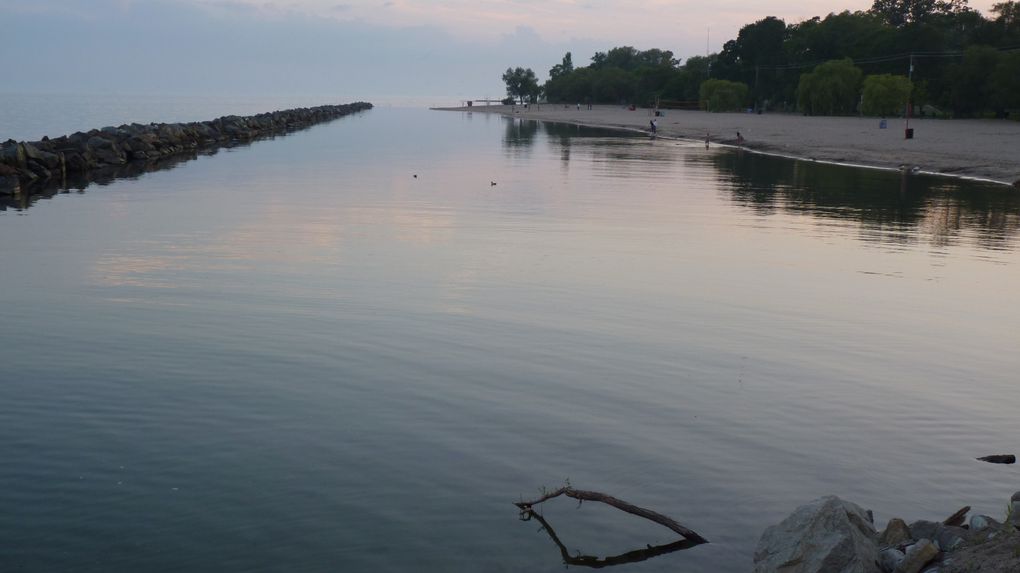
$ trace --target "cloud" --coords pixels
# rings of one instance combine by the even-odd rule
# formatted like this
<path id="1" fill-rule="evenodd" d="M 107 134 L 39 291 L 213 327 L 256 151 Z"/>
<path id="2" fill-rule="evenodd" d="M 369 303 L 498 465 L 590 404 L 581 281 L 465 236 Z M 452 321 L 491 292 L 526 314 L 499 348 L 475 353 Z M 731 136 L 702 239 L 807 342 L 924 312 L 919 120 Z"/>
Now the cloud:
<path id="1" fill-rule="evenodd" d="M 595 52 L 622 45 L 668 49 L 681 58 L 703 54 L 710 27 L 712 51 L 735 36 L 740 27 L 772 13 L 794 23 L 800 16 L 825 15 L 834 3 L 809 0 L 775 11 L 769 2 L 718 0 L 710 4 L 681 0 L 646 0 L 642 2 L 569 0 L 340 0 L 90 0 L 87 11 L 78 0 L 0 0 L 0 33 L 8 46 L 3 91 L 252 94 L 334 94 L 345 98 L 370 99 L 398 96 L 440 96 L 452 100 L 502 95 L 501 72 L 510 66 L 532 67 L 541 79 L 570 50 L 577 65 L 584 65 Z M 868 0 L 852 0 L 865 7 Z"/>
<path id="2" fill-rule="evenodd" d="M 600 38 L 606 46 L 629 45 L 669 49 L 681 55 L 699 54 L 704 51 L 705 32 L 711 28 L 712 50 L 718 50 L 725 41 L 733 38 L 741 26 L 768 16 L 776 16 L 790 23 L 845 10 L 867 10 L 873 0 L 803 0 L 794 3 L 777 0 L 756 1 L 738 0 L 718 0 L 708 3 L 698 0 L 557 0 L 390 0 L 380 4 L 378 0 L 347 0 L 342 11 L 333 10 L 336 0 L 290 0 L 286 8 L 291 12 L 330 18 L 353 19 L 384 27 L 428 26 L 438 28 L 457 38 L 485 44 L 519 26 L 531 28 L 546 42 L 557 43 L 566 38 Z M 970 6 L 987 12 L 996 0 L 973 0 Z M 265 0 L 233 0 L 255 6 L 263 4 Z M 218 0 L 182 0 L 207 5 Z"/>
<path id="3" fill-rule="evenodd" d="M 455 35 L 436 25 L 396 26 L 366 22 L 353 10 L 340 12 L 344 18 L 324 18 L 286 4 L 256 4 L 234 0 L 191 2 L 137 1 L 120 10 L 120 0 L 95 0 L 96 13 L 83 14 L 57 2 L 42 1 L 32 10 L 12 10 L 8 4 L 0 9 L 0 28 L 11 51 L 3 91 L 64 93 L 205 94 L 330 95 L 332 99 L 366 99 L 378 102 L 400 97 L 432 98 L 434 103 L 453 103 L 461 99 L 501 96 L 504 90 L 500 75 L 509 65 L 533 67 L 541 76 L 569 50 L 579 53 L 576 42 L 545 43 L 533 28 L 507 26 L 486 43 L 477 43 Z"/>

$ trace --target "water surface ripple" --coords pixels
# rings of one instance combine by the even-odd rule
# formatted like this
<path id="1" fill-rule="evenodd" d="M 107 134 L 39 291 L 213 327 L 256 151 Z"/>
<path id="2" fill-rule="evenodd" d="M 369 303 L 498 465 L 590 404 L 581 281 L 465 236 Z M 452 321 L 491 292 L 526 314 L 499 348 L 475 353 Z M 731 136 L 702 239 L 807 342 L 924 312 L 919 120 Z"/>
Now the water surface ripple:
<path id="1" fill-rule="evenodd" d="M 713 542 L 621 568 L 628 571 L 745 571 L 761 531 L 813 497 L 836 493 L 875 510 L 877 520 L 945 517 L 964 504 L 996 517 L 1017 485 L 1017 469 L 974 462 L 974 456 L 1014 452 L 1020 402 L 1018 307 L 1020 200 L 1014 190 L 974 183 L 784 160 L 678 142 L 486 116 L 379 108 L 369 113 L 108 184 L 0 212 L 0 341 L 0 571 L 560 571 L 560 551 L 534 523 L 520 523 L 511 502 L 566 481 L 666 513 Z M 671 532 L 594 505 L 556 500 L 543 513 L 571 552 L 605 556 L 676 540 Z"/>

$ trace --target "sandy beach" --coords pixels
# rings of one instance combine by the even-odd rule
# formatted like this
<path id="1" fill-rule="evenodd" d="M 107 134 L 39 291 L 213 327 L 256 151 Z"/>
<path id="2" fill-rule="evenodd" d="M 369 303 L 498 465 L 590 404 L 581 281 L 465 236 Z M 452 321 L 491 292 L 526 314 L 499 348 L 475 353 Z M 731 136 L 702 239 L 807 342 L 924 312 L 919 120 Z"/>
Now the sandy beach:
<path id="1" fill-rule="evenodd" d="M 656 122 L 659 136 L 704 140 L 707 134 L 713 144 L 737 144 L 737 131 L 744 137 L 743 146 L 753 150 L 801 158 L 887 168 L 916 167 L 925 172 L 986 179 L 1020 186 L 1020 122 L 997 120 L 948 120 L 912 118 L 909 124 L 914 131 L 914 139 L 905 139 L 905 121 L 901 118 L 887 119 L 887 129 L 881 129 L 879 118 L 839 117 L 811 117 L 794 114 L 711 113 L 699 111 L 664 110 Z M 439 108 L 443 110 L 501 114 L 520 118 L 635 130 L 648 131 L 652 113 L 649 109 L 629 110 L 620 106 L 594 106 L 590 111 L 585 107 L 543 104 L 539 106 L 486 106 Z"/>

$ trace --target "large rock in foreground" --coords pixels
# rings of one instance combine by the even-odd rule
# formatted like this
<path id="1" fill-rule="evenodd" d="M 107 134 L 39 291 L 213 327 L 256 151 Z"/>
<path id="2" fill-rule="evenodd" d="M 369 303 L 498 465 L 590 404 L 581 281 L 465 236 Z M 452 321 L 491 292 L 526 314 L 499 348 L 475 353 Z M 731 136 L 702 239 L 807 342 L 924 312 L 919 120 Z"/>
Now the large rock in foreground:
<path id="1" fill-rule="evenodd" d="M 880 573 L 876 562 L 878 555 L 877 536 L 870 513 L 857 505 L 834 496 L 826 496 L 798 508 L 779 524 L 766 529 L 759 542 L 754 557 L 755 573 Z"/>

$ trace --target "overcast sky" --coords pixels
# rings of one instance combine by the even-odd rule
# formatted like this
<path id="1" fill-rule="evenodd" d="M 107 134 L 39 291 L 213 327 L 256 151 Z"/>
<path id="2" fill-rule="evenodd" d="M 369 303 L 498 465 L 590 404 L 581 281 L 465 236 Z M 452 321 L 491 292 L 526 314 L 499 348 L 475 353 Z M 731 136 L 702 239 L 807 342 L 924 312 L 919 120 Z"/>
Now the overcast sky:
<path id="1" fill-rule="evenodd" d="M 672 50 L 680 59 L 705 53 L 707 38 L 711 51 L 716 51 L 744 25 L 772 14 L 790 23 L 836 11 L 867 9 L 871 0 L 713 0 L 349 0 L 0 0 L 0 36 L 4 41 L 4 71 L 0 78 L 0 92 L 31 93 L 108 93 L 204 95 L 328 95 L 343 99 L 435 101 L 503 96 L 501 73 L 509 66 L 532 67 L 542 80 L 567 50 L 573 52 L 575 64 L 585 65 L 595 51 L 622 45 Z M 971 1 L 971 6 L 986 13 L 993 1 Z"/>

